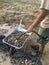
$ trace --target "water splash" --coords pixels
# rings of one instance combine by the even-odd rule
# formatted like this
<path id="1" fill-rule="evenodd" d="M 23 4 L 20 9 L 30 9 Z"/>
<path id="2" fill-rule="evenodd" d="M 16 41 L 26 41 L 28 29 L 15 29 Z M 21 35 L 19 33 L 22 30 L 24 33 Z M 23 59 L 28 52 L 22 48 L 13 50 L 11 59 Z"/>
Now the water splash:
<path id="1" fill-rule="evenodd" d="M 22 18 L 20 21 L 19 28 L 23 27 L 22 26 Z"/>

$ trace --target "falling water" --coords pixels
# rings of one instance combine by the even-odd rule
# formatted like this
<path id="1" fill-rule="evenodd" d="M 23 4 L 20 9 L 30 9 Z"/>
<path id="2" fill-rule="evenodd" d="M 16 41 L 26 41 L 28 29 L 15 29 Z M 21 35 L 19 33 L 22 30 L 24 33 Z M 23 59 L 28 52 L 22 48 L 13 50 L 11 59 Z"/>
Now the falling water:
<path id="1" fill-rule="evenodd" d="M 19 28 L 23 27 L 22 26 L 22 18 L 20 21 Z"/>

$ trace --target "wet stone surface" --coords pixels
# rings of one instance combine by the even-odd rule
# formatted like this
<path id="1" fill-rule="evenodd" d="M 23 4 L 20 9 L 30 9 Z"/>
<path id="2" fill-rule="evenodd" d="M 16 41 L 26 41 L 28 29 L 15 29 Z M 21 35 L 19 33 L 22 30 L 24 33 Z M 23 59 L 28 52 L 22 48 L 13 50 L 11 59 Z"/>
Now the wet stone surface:
<path id="1" fill-rule="evenodd" d="M 18 59 L 11 58 L 8 52 L 3 52 L 5 51 L 0 50 L 0 65 L 3 65 L 3 63 L 6 65 L 6 64 L 9 65 L 32 65 L 34 63 L 30 60 L 29 60 L 22 58 L 24 59 L 20 58 L 16 58 Z"/>

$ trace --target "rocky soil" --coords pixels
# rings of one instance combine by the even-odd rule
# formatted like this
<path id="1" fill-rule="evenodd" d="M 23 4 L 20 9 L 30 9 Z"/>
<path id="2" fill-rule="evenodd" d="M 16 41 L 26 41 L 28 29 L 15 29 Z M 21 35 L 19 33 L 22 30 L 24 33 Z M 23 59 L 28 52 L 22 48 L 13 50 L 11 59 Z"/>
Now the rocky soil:
<path id="1" fill-rule="evenodd" d="M 3 34 L 6 34 L 8 31 L 10 31 L 11 29 L 14 29 L 15 26 L 17 26 L 17 24 L 19 24 L 22 19 L 22 23 L 25 28 L 28 28 L 29 25 L 31 24 L 36 17 L 40 13 L 38 11 L 39 10 L 39 4 L 35 4 L 36 3 L 33 4 L 29 2 L 29 3 L 28 2 L 26 3 L 26 2 L 18 2 L 19 1 L 15 2 L 12 0 L 12 2 L 10 0 L 8 4 L 7 1 L 5 0 L 5 3 L 2 6 L 0 5 L 0 36 L 1 34 L 3 35 Z M 10 58 L 9 53 L 7 52 L 8 53 L 0 51 L 0 65 L 3 65 L 3 64 L 6 65 L 7 64 L 7 65 L 20 65 L 20 61 L 19 60 L 21 60 L 22 61 L 21 65 L 24 65 L 25 64 L 25 65 L 32 65 L 31 61 L 28 61 L 26 60 L 24 61 L 24 59 L 19 59 L 18 60 L 17 59 L 15 60 L 14 58 L 13 60 Z M 49 65 L 49 44 L 48 44 L 45 47 L 44 53 L 41 61 L 42 61 L 43 65 Z M 25 50 L 26 53 L 29 53 L 32 52 L 32 50 L 30 46 L 31 44 L 35 44 L 36 43 L 36 40 L 35 40 L 37 36 L 33 34 L 33 35 L 31 36 L 30 40 L 27 42 L 26 47 L 23 50 Z M 38 31 L 38 27 L 35 30 Z M 28 44 L 29 43 L 29 45 Z M 30 43 L 32 43 L 30 44 Z M 28 50 L 26 51 L 26 50 Z M 4 58 L 2 59 L 2 58 Z M 2 61 L 2 60 L 4 60 Z M 3 2 L 3 1 L 2 2 Z M 32 40 L 33 39 L 33 40 Z M 18 62 L 19 62 L 19 63 Z M 11 64 L 12 63 L 12 64 Z"/>

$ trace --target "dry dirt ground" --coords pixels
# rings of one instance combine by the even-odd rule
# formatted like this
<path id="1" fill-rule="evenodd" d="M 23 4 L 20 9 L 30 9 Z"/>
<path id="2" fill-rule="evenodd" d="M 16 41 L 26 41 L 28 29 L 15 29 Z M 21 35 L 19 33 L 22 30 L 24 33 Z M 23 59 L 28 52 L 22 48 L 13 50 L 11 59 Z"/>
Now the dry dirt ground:
<path id="1" fill-rule="evenodd" d="M 5 7 L 4 8 L 1 8 L 1 7 L 0 8 L 2 9 L 0 10 L 0 27 L 2 27 L 0 28 L 0 35 L 2 34 L 3 35 L 4 33 L 7 33 L 8 31 L 4 29 L 3 29 L 5 26 L 1 25 L 6 23 L 8 23 L 8 26 L 11 26 L 11 28 L 15 27 L 16 25 L 15 24 L 19 24 L 19 23 L 22 18 L 22 20 L 23 22 L 22 23 L 23 24 L 23 27 L 25 25 L 25 28 L 28 28 L 28 27 L 36 17 L 39 14 L 38 10 L 39 10 L 39 6 L 37 4 L 34 5 L 34 4 L 33 5 L 32 4 L 29 4 L 27 3 L 27 4 L 26 3 L 24 4 L 24 3 L 22 4 L 20 2 L 19 3 L 17 2 L 17 3 L 11 3 L 11 5 L 10 4 L 7 4 L 7 6 L 5 5 Z M 31 61 L 28 61 L 26 60 L 24 61 L 24 59 L 16 59 L 16 60 L 15 59 L 11 59 L 8 52 L 3 51 L 0 49 L 0 65 L 20 65 L 20 60 L 23 61 L 21 62 L 21 65 L 32 65 Z M 43 65 L 49 65 L 49 43 L 45 46 L 44 53 L 42 59 L 41 59 Z M 35 44 L 36 43 L 36 38 L 37 38 L 37 36 L 33 34 L 32 36 L 30 37 L 30 40 L 27 42 L 26 47 L 23 50 L 25 49 L 25 52 L 28 53 L 32 52 L 32 50 L 30 46 L 31 44 Z M 9 29 L 9 27 L 6 27 L 6 29 Z M 38 31 L 38 27 L 35 30 Z M 14 24 L 12 25 L 12 24 Z M 28 44 L 29 43 L 29 45 Z M 1 28 L 2 28 L 2 29 Z M 0 47 L 1 48 L 1 47 Z"/>

